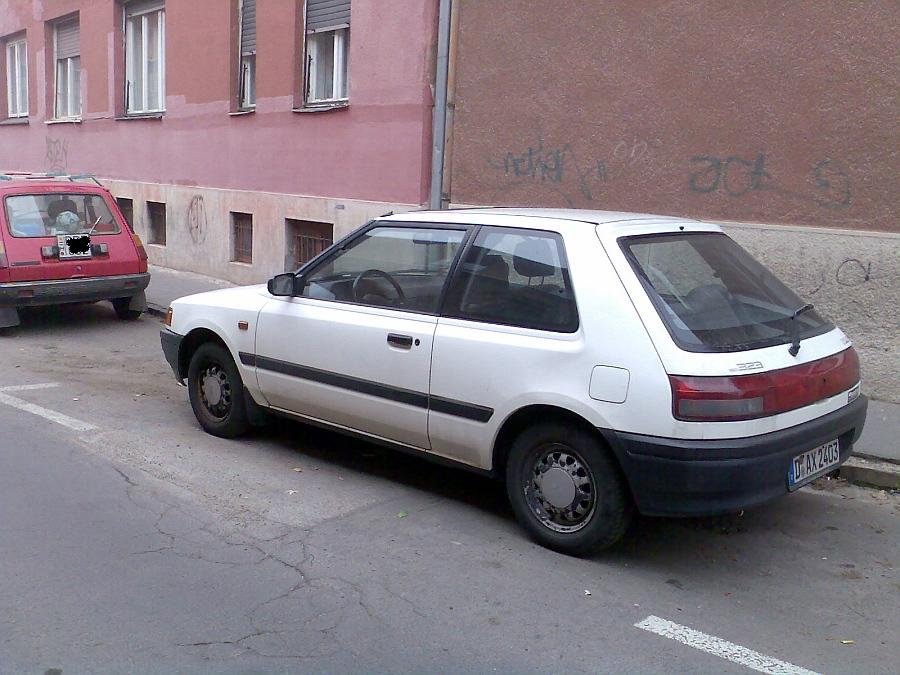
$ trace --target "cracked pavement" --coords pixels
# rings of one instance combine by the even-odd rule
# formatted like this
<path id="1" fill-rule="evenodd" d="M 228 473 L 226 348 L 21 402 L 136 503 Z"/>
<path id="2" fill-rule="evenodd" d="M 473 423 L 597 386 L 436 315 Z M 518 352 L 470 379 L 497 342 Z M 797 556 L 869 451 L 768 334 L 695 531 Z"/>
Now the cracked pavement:
<path id="1" fill-rule="evenodd" d="M 819 672 L 889 672 L 895 665 L 900 586 L 897 573 L 900 497 L 827 481 L 740 517 L 682 520 L 640 519 L 619 548 L 589 560 L 570 559 L 529 543 L 514 522 L 499 483 L 285 421 L 238 442 L 203 435 L 160 353 L 156 320 L 117 323 L 108 305 L 28 312 L 23 328 L 0 338 L 1 385 L 55 382 L 61 386 L 16 395 L 101 428 L 80 434 L 0 404 L 0 672 L 388 672 L 424 671 L 741 672 L 742 667 L 633 628 L 646 615 L 657 615 Z"/>

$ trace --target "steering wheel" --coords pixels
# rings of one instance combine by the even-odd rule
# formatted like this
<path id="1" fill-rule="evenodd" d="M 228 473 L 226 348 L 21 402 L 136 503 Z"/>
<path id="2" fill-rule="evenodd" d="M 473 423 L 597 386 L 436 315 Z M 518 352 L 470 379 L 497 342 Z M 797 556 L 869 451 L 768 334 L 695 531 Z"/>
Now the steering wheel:
<path id="1" fill-rule="evenodd" d="M 360 292 L 361 282 L 368 277 L 379 277 L 389 282 L 394 289 L 397 295 L 399 304 L 405 304 L 406 300 L 405 294 L 400 286 L 394 278 L 388 273 L 378 269 L 371 268 L 359 273 L 354 280 L 352 286 L 353 299 L 358 302 L 361 301 Z"/>

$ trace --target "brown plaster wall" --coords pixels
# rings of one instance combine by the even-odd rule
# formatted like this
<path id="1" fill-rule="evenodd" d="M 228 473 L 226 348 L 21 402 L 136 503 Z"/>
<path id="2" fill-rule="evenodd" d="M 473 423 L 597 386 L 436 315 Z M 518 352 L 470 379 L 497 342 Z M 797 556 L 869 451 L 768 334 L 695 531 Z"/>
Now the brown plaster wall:
<path id="1" fill-rule="evenodd" d="M 568 206 L 665 213 L 729 220 L 801 224 L 897 232 L 900 155 L 898 120 L 900 80 L 900 5 L 897 1 L 759 0 L 752 2 L 641 0 L 458 0 L 459 24 L 450 185 L 452 203 Z"/>

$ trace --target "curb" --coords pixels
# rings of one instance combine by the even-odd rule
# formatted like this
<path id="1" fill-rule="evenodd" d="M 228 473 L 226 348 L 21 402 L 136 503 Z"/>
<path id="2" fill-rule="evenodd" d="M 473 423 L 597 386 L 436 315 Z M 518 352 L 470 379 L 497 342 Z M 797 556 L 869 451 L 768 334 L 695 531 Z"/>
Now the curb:
<path id="1" fill-rule="evenodd" d="M 839 468 L 839 476 L 851 483 L 868 487 L 874 487 L 886 490 L 900 490 L 900 465 L 885 461 L 864 459 L 854 455 Z"/>
<path id="2" fill-rule="evenodd" d="M 168 308 L 149 302 L 148 301 L 147 306 L 146 313 L 148 313 L 159 318 L 164 318 Z"/>

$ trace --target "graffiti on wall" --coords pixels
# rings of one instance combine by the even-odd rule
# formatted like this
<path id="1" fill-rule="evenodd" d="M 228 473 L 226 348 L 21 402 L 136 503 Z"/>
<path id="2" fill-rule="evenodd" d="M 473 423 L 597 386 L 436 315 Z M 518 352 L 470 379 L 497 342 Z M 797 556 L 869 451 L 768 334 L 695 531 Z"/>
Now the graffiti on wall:
<path id="1" fill-rule="evenodd" d="M 536 140 L 526 145 L 510 149 L 498 158 L 488 159 L 488 163 L 502 183 L 495 191 L 493 198 L 515 192 L 526 192 L 532 196 L 542 191 L 552 192 L 563 205 L 573 207 L 579 203 L 597 201 L 612 177 L 620 167 L 629 167 L 647 159 L 653 148 L 662 144 L 657 140 L 650 142 L 639 138 L 617 140 L 610 144 L 606 151 L 587 156 L 582 152 L 576 152 L 574 142 L 547 143 L 540 133 Z"/>
<path id="2" fill-rule="evenodd" d="M 185 220 L 190 236 L 193 242 L 198 245 L 204 243 L 206 239 L 208 226 L 208 219 L 204 199 L 202 195 L 195 195 L 191 200 L 188 208 Z"/>
<path id="3" fill-rule="evenodd" d="M 802 192 L 786 189 L 766 168 L 766 154 L 759 153 L 754 157 L 700 155 L 690 158 L 691 168 L 688 178 L 688 187 L 691 192 L 702 194 L 718 193 L 733 197 L 740 197 L 752 192 L 771 191 L 783 196 L 810 201 L 825 208 L 840 209 L 849 207 L 852 201 L 852 189 L 848 174 L 839 162 L 829 159 L 823 159 L 810 168 L 807 177 L 808 189 Z"/>
<path id="4" fill-rule="evenodd" d="M 65 173 L 68 169 L 68 142 L 63 139 L 54 139 L 47 136 L 46 141 L 45 161 L 46 171 L 50 173 Z"/>

